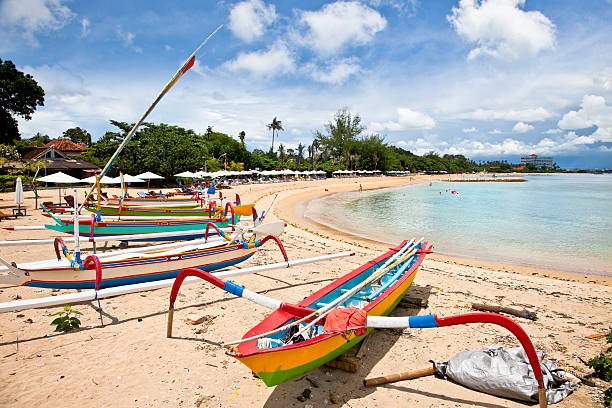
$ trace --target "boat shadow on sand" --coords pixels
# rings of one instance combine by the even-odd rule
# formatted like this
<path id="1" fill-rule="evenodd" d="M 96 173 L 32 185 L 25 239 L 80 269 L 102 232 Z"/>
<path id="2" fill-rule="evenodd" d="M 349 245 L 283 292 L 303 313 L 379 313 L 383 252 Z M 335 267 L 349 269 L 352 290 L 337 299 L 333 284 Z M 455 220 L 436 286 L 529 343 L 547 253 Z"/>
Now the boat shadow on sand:
<path id="1" fill-rule="evenodd" d="M 324 365 L 292 381 L 276 386 L 263 407 L 267 408 L 302 407 L 306 404 L 316 407 L 334 404 L 329 398 L 335 398 L 338 405 L 365 398 L 377 391 L 376 387 L 364 387 L 363 379 L 368 377 L 373 368 L 388 354 L 390 350 L 402 335 L 402 330 L 394 329 L 386 329 L 373 332 L 367 346 L 367 350 L 361 361 L 361 365 L 356 373 L 350 373 Z M 379 386 L 409 393 L 412 400 L 425 397 L 486 408 L 502 408 L 503 405 L 494 404 L 468 400 L 428 391 L 421 391 L 405 385 L 388 384 Z M 422 300 L 425 305 L 432 287 L 413 284 L 405 296 Z M 416 315 L 426 307 L 411 305 L 402 302 L 390 315 L 397 316 Z M 310 395 L 309 399 L 297 399 L 303 394 Z M 403 371 L 398 368 L 395 372 Z M 359 349 L 359 344 L 354 347 Z"/>
<path id="2" fill-rule="evenodd" d="M 111 314 L 108 307 L 106 308 L 103 300 L 101 306 L 104 319 L 104 327 L 110 327 L 135 321 L 141 321 L 144 319 L 168 314 L 167 310 L 160 311 L 147 314 L 139 314 L 125 318 L 120 318 Z M 21 338 L 4 342 L 0 342 L 0 346 L 13 345 L 17 343 L 24 343 L 43 339 L 56 336 L 68 336 L 92 330 L 100 329 L 100 324 L 94 324 L 90 326 L 83 326 L 70 332 L 62 333 L 56 332 L 49 334 L 27 338 Z M 291 283 L 275 278 L 268 277 L 282 283 L 284 285 L 264 290 L 261 292 L 271 293 L 289 288 L 304 286 L 315 284 L 327 283 L 334 280 L 333 278 L 327 278 L 318 280 L 295 283 Z M 201 308 L 217 304 L 222 304 L 234 301 L 236 298 L 233 297 L 229 298 L 223 298 L 197 303 L 186 303 L 175 308 L 175 312 L 197 308 Z M 172 339 L 201 342 L 221 347 L 221 343 L 206 338 L 181 336 L 174 335 Z M 96 314 L 100 312 L 96 301 L 87 301 L 85 302 L 75 302 L 72 306 L 87 306 L 93 309 Z M 258 276 L 269 277 L 261 273 L 257 273 Z M 107 299 L 113 299 L 113 297 Z"/>

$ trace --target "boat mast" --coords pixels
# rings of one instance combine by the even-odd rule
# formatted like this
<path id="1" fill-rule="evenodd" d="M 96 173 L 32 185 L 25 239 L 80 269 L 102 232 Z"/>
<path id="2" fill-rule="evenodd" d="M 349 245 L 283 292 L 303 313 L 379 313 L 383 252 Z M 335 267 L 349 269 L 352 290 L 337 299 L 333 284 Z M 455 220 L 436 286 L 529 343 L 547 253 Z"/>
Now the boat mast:
<path id="1" fill-rule="evenodd" d="M 195 55 L 199 49 L 224 25 L 220 25 L 203 41 L 174 75 L 162 90 L 145 112 L 128 133 L 115 152 L 111 157 L 100 174 L 100 177 L 103 177 L 111 167 L 114 161 L 134 134 L 137 129 L 157 104 L 183 74 L 193 66 L 195 61 Z M 83 203 L 78 209 L 79 213 L 84 204 L 93 192 L 95 186 L 93 186 L 87 194 Z"/>

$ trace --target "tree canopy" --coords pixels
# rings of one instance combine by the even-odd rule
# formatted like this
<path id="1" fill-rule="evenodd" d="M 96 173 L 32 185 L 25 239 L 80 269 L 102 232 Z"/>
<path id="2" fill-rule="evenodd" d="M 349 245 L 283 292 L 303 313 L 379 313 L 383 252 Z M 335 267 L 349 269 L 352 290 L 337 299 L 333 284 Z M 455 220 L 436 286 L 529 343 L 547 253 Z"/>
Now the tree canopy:
<path id="1" fill-rule="evenodd" d="M 92 137 L 90 133 L 85 130 L 79 127 L 68 129 L 63 132 L 63 136 L 68 139 L 69 139 L 73 142 L 78 143 L 82 143 L 88 146 L 92 145 Z"/>
<path id="2" fill-rule="evenodd" d="M 11 60 L 3 61 L 0 58 L 0 143 L 11 143 L 12 141 L 20 139 L 20 135 L 17 121 L 13 116 L 20 116 L 27 120 L 31 120 L 31 115 L 35 111 L 37 106 L 44 106 L 44 91 L 37 83 L 31 75 L 25 74 L 17 69 Z"/>

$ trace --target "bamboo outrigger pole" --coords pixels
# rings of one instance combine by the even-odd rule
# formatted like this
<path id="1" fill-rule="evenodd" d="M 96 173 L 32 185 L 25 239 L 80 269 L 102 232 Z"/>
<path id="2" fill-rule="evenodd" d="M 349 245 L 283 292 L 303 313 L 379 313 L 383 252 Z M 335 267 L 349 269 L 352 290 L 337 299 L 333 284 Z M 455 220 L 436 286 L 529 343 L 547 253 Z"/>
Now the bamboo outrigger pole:
<path id="1" fill-rule="evenodd" d="M 116 151 L 111 157 L 100 174 L 100 178 L 103 177 L 110 168 L 117 157 L 134 134 L 137 129 L 162 98 L 178 80 L 178 79 L 194 65 L 195 59 L 195 55 L 200 49 L 223 25 L 220 25 L 200 44 L 187 60 L 174 75 L 141 117 L 135 124 L 118 147 Z M 87 200 L 97 186 L 93 185 L 78 209 L 79 213 Z"/>

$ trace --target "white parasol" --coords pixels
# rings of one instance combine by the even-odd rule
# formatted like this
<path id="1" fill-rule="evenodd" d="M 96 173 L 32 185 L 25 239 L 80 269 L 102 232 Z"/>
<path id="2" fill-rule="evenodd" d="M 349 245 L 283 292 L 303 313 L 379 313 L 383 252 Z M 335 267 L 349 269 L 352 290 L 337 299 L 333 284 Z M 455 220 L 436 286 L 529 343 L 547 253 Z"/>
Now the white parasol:
<path id="1" fill-rule="evenodd" d="M 82 183 L 82 181 L 76 178 L 62 172 L 58 172 L 36 179 L 36 181 L 40 181 L 48 183 L 65 184 L 71 184 Z M 61 187 L 59 187 L 59 203 L 61 206 Z"/>
<path id="2" fill-rule="evenodd" d="M 150 180 L 153 179 L 164 179 L 164 177 L 148 171 L 147 172 L 139 174 L 134 177 L 136 177 L 140 179 L 148 181 L 147 182 L 147 191 L 150 191 L 149 184 Z"/>
<path id="3" fill-rule="evenodd" d="M 20 206 L 24 203 L 24 196 L 22 182 L 21 177 L 18 177 L 16 181 L 15 194 L 14 200 L 15 204 L 18 204 L 18 210 L 19 214 L 21 214 L 21 210 Z"/>

